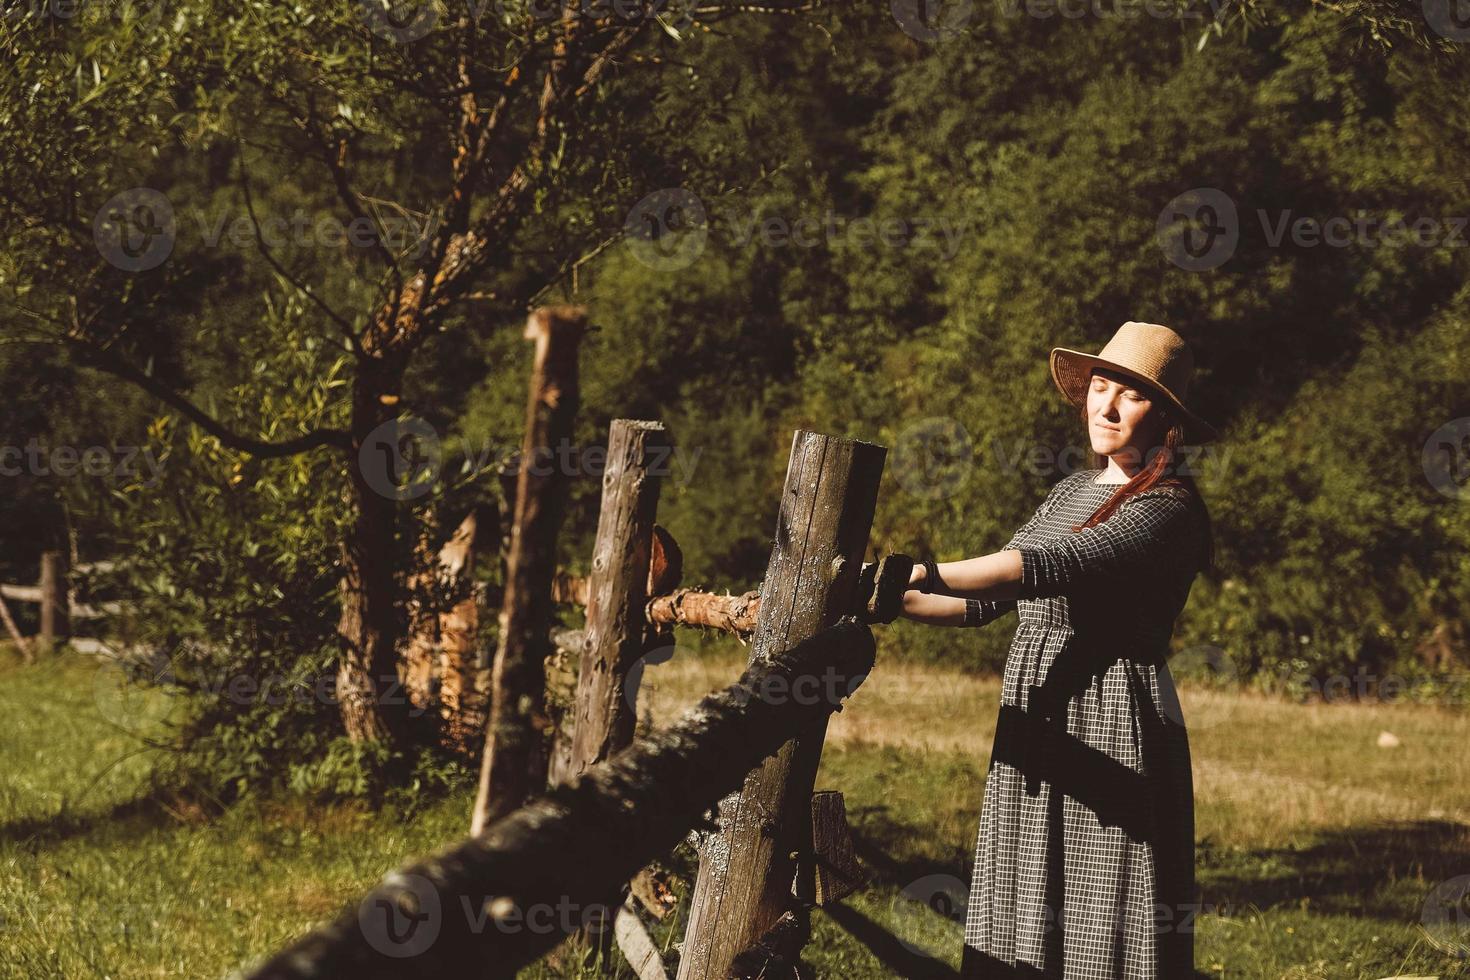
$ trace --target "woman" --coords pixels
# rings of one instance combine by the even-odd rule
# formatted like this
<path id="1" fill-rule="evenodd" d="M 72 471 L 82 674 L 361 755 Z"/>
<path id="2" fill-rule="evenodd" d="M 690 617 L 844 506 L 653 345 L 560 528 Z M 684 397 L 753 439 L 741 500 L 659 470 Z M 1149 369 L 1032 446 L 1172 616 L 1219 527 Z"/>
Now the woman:
<path id="1" fill-rule="evenodd" d="M 900 616 L 934 625 L 983 625 L 1014 608 L 1020 620 L 1006 660 L 997 730 L 985 787 L 966 923 L 962 977 L 1054 977 L 1069 980 L 1176 980 L 1193 976 L 1194 885 L 1192 780 L 1187 740 L 1165 660 L 1171 633 L 1197 572 L 1210 566 L 1209 516 L 1179 456 L 1182 445 L 1214 439 L 1214 429 L 1184 406 L 1193 359 L 1183 339 L 1166 326 L 1128 321 L 1097 356 L 1058 347 L 1051 352 L 1051 375 L 1064 396 L 1082 412 L 1098 467 L 1065 476 L 1001 551 L 960 561 L 915 564 Z"/>

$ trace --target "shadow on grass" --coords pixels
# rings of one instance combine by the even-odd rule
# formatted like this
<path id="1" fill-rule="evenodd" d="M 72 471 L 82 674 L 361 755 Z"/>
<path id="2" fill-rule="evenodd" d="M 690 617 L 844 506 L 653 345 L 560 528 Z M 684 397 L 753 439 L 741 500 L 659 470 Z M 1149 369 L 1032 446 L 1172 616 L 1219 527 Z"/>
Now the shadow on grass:
<path id="1" fill-rule="evenodd" d="M 1267 909 L 1282 904 L 1297 905 L 1306 899 L 1314 911 L 1401 922 L 1419 918 L 1422 910 L 1407 897 L 1423 889 L 1394 889 L 1389 885 L 1405 880 L 1435 883 L 1470 872 L 1470 827 L 1449 821 L 1427 820 L 1375 824 L 1316 833 L 1308 847 L 1267 849 L 1221 854 L 1206 846 L 1198 848 L 1197 875 L 1205 904 L 1226 911 L 1251 906 Z"/>
<path id="2" fill-rule="evenodd" d="M 214 804 L 155 791 L 98 811 L 65 812 L 51 817 L 28 817 L 0 825 L 0 843 L 17 844 L 34 848 L 101 833 L 141 836 L 158 828 L 186 823 L 204 822 L 218 816 L 223 810 Z"/>
<path id="3" fill-rule="evenodd" d="M 836 924 L 861 943 L 895 976 L 928 980 L 958 980 L 959 975 L 946 964 L 932 957 L 916 952 L 877 922 L 858 911 L 840 902 L 822 906 L 822 911 Z"/>
<path id="4" fill-rule="evenodd" d="M 1196 876 L 1205 908 L 1231 915 L 1252 907 L 1264 910 L 1278 906 L 1307 907 L 1317 914 L 1373 918 L 1388 922 L 1419 922 L 1423 902 L 1436 883 L 1470 873 L 1470 826 L 1442 819 L 1377 823 L 1314 833 L 1302 846 L 1221 852 L 1207 840 L 1196 842 Z M 917 852 L 933 848 L 932 836 L 924 829 L 893 818 L 887 806 L 854 808 L 854 848 L 860 860 L 873 874 L 873 885 L 902 888 L 931 875 L 949 875 L 968 887 L 972 860 L 966 851 L 946 857 L 923 857 Z M 957 975 L 945 965 L 913 952 L 879 924 L 844 905 L 827 909 L 829 915 L 899 976 L 949 978 Z M 996 976 L 1026 976 L 1011 969 L 998 964 L 992 970 Z"/>

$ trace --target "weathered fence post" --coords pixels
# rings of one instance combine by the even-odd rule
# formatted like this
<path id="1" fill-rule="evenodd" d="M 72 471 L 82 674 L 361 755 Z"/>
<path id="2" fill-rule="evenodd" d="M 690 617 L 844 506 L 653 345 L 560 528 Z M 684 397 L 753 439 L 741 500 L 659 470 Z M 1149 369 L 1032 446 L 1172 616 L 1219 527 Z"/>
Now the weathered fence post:
<path id="1" fill-rule="evenodd" d="M 43 649 L 53 649 L 58 640 L 70 636 L 69 607 L 66 554 L 61 551 L 54 550 L 42 552 L 40 572 L 40 636 Z"/>
<path id="2" fill-rule="evenodd" d="M 555 569 L 555 547 L 571 478 L 556 465 L 556 445 L 569 443 L 578 403 L 577 354 L 586 325 L 586 311 L 579 307 L 540 308 L 530 315 L 524 336 L 536 343 L 523 445 L 520 458 L 512 535 L 500 621 L 499 645 L 493 669 L 491 707 L 478 794 L 470 830 L 477 835 L 488 823 L 520 807 L 529 796 L 545 787 L 545 756 L 541 743 L 545 717 L 545 666 L 553 609 L 551 585 Z"/>
<path id="3" fill-rule="evenodd" d="M 670 727 L 654 731 L 572 781 L 557 786 L 472 837 L 392 873 L 327 924 L 302 937 L 247 973 L 252 980 L 400 980 L 404 977 L 514 978 L 520 969 L 562 941 L 573 928 L 616 903 L 623 883 L 650 860 L 675 846 L 716 799 L 736 785 L 761 760 L 838 708 L 872 670 L 875 646 L 870 627 L 849 618 L 792 647 L 750 665 L 735 684 L 707 696 Z M 812 697 L 792 698 L 785 694 L 818 676 L 825 681 Z"/>
<path id="4" fill-rule="evenodd" d="M 760 939 L 793 905 L 792 888 L 799 856 L 804 862 L 811 853 L 811 797 L 826 729 L 826 716 L 816 720 L 748 776 L 741 791 L 720 801 L 720 834 L 704 845 L 680 958 L 679 980 L 725 980 L 737 955 Z M 850 603 L 870 529 L 886 452 L 881 446 L 800 430 L 794 435 L 773 547 L 762 587 L 758 622 L 752 642 L 752 664 L 812 636 L 839 619 Z M 789 695 L 795 700 L 803 695 L 794 688 Z"/>
<path id="5" fill-rule="evenodd" d="M 652 537 L 663 472 L 667 472 L 670 439 L 660 422 L 619 419 L 611 423 L 597 533 L 591 569 L 585 631 L 577 685 L 570 766 L 565 777 L 575 777 L 633 741 L 636 716 L 625 695 L 624 682 L 628 668 L 644 653 L 646 588 L 649 575 Z"/>

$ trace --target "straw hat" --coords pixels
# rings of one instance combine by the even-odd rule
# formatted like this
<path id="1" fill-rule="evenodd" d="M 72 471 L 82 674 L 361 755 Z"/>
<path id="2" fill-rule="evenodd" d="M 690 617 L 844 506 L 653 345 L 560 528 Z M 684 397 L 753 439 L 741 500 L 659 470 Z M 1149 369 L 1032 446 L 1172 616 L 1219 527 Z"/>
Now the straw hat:
<path id="1" fill-rule="evenodd" d="M 1143 383 L 1145 387 L 1163 396 L 1184 420 L 1186 441 L 1195 444 L 1210 442 L 1218 436 L 1217 430 L 1186 407 L 1184 402 L 1193 368 L 1193 355 L 1183 338 L 1169 327 L 1158 324 L 1130 321 L 1124 323 L 1100 352 L 1095 354 L 1059 347 L 1051 351 L 1050 364 L 1053 381 L 1071 404 L 1079 406 L 1084 404 L 1091 371 L 1094 367 L 1109 368 L 1127 375 Z"/>

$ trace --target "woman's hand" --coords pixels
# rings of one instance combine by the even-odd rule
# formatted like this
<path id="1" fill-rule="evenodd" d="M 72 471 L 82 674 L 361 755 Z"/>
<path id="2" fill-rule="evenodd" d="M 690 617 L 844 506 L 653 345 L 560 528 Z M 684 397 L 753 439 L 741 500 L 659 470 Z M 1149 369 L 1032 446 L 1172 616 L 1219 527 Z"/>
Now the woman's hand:
<path id="1" fill-rule="evenodd" d="M 857 589 L 856 615 L 864 622 L 890 623 L 902 613 L 904 606 L 904 595 L 911 586 L 916 565 L 911 557 L 900 554 L 889 554 L 876 563 L 866 563 L 860 571 Z"/>

